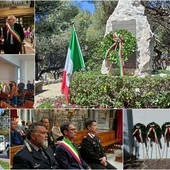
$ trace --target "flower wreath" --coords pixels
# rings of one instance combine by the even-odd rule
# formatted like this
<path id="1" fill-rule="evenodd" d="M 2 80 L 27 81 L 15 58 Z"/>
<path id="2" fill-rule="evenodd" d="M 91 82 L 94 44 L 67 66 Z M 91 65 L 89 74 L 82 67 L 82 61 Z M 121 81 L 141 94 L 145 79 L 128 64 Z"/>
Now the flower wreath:
<path id="1" fill-rule="evenodd" d="M 165 139 L 165 141 L 170 141 L 170 122 L 165 122 L 162 126 L 162 133 Z"/>
<path id="2" fill-rule="evenodd" d="M 146 126 L 144 124 L 138 123 L 134 125 L 133 128 L 133 135 L 132 133 L 133 137 L 135 137 L 137 141 L 141 143 L 145 143 L 146 139 Z"/>
<path id="3" fill-rule="evenodd" d="M 160 143 L 160 140 L 162 135 L 161 131 L 162 133 L 160 126 L 154 122 L 152 122 L 148 124 L 147 127 L 147 136 L 146 136 L 148 140 L 148 136 L 149 137 L 151 141 L 158 143 L 156 144 Z"/>
<path id="4" fill-rule="evenodd" d="M 131 32 L 130 32 L 126 29 L 118 29 L 117 31 L 111 32 L 104 37 L 101 43 L 101 52 L 103 52 L 103 56 L 105 56 L 105 54 L 112 45 L 118 41 L 118 42 L 122 41 L 122 57 L 123 61 L 127 61 L 129 56 L 134 52 L 135 52 L 137 43 L 135 35 L 134 37 Z M 116 47 L 108 53 L 108 59 L 113 63 L 118 64 L 118 57 L 117 57 L 119 49 Z M 114 35 L 116 35 L 119 37 L 114 37 Z"/>

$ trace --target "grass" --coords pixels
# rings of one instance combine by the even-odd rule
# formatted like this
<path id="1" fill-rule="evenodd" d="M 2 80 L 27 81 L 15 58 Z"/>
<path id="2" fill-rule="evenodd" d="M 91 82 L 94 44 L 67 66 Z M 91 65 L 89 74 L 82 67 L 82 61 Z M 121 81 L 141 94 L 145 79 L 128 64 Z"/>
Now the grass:
<path id="1" fill-rule="evenodd" d="M 10 164 L 1 160 L 0 161 L 0 165 L 3 169 L 7 170 L 5 169 L 10 169 L 9 165 Z"/>

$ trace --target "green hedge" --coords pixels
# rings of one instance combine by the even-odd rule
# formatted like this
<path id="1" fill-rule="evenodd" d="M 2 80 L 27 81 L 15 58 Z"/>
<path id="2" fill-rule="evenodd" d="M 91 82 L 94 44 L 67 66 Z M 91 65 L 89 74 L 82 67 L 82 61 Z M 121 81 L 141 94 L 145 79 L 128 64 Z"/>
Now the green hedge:
<path id="1" fill-rule="evenodd" d="M 70 90 L 70 95 L 71 103 L 75 103 L 81 106 L 86 108 L 93 107 L 97 108 L 101 107 L 108 108 L 123 108 L 121 107 L 130 108 L 170 108 L 170 76 L 163 77 L 157 76 L 147 76 L 143 78 L 139 77 L 133 77 L 125 76 L 123 77 L 107 75 L 103 75 L 99 73 L 91 71 L 86 72 L 77 72 L 71 77 Z"/>

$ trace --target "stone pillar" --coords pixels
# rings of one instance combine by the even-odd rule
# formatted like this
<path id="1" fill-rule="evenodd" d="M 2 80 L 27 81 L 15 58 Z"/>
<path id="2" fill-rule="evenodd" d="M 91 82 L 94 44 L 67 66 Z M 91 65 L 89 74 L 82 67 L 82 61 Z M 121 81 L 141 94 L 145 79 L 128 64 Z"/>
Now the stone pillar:
<path id="1" fill-rule="evenodd" d="M 136 21 L 136 23 L 134 27 L 136 26 L 136 35 L 137 41 L 136 60 L 136 68 L 135 75 L 139 76 L 142 75 L 146 75 L 151 74 L 152 66 L 152 58 L 151 58 L 153 51 L 154 46 L 153 45 L 152 33 L 147 18 L 144 14 L 145 8 L 141 5 L 141 1 L 139 0 L 126 0 L 126 4 L 124 0 L 119 0 L 118 4 L 111 16 L 109 18 L 107 22 L 105 35 L 106 35 L 110 32 L 113 31 L 114 26 L 112 25 L 116 22 L 120 22 L 125 21 L 128 23 L 128 21 Z M 127 29 L 134 34 L 130 27 L 127 27 L 127 25 L 120 24 L 119 30 L 121 28 Z"/>

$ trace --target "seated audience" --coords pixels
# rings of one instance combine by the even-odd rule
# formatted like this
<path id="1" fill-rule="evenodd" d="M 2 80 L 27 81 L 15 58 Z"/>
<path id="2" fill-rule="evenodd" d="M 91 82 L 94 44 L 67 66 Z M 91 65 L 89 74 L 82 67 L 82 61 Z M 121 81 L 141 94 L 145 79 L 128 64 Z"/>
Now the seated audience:
<path id="1" fill-rule="evenodd" d="M 5 82 L 4 81 L 3 90 L 2 88 L 2 93 L 7 94 L 11 93 L 10 92 L 10 88 L 9 85 Z"/>
<path id="2" fill-rule="evenodd" d="M 47 141 L 48 135 L 47 137 L 47 132 L 46 128 L 41 124 L 43 123 L 33 123 L 28 127 L 26 135 L 28 140 L 25 142 L 25 146 L 19 151 L 14 155 L 13 160 L 13 169 L 58 169 L 58 164 L 51 149 L 47 147 Z"/>
<path id="3" fill-rule="evenodd" d="M 78 149 L 75 143 L 73 143 L 73 140 L 76 136 L 77 131 L 75 127 L 72 123 L 64 123 L 60 128 L 62 133 L 64 137 L 62 141 L 60 142 L 56 148 L 56 158 L 59 164 L 60 168 L 65 169 L 90 169 L 90 168 L 82 159 L 79 154 Z"/>
<path id="4" fill-rule="evenodd" d="M 107 163 L 107 158 L 105 154 L 102 146 L 100 140 L 97 135 L 96 135 L 98 131 L 97 126 L 97 124 L 95 120 L 88 120 L 85 125 L 88 131 L 88 132 L 87 136 L 84 137 L 81 144 L 81 154 L 84 160 L 90 165 L 92 169 L 117 169 L 113 166 L 108 162 Z"/>
<path id="5" fill-rule="evenodd" d="M 0 81 L 0 92 L 1 94 L 3 87 L 3 85 Z"/>
<path id="6" fill-rule="evenodd" d="M 10 93 L 12 91 L 12 87 L 13 85 L 12 81 L 9 81 Z"/>
<path id="7" fill-rule="evenodd" d="M 33 82 L 31 85 L 31 91 L 34 91 L 34 79 Z"/>
<path id="8" fill-rule="evenodd" d="M 17 131 L 18 125 L 18 124 L 15 120 L 11 120 L 10 125 L 10 141 L 11 139 L 10 144 L 12 146 L 22 145 L 23 144 L 23 140 L 21 136 L 20 132 Z"/>
<path id="9" fill-rule="evenodd" d="M 54 137 L 54 142 L 57 143 L 57 141 L 61 141 L 63 137 L 62 132 L 61 134 L 60 128 L 58 124 L 58 121 L 56 120 L 55 119 L 54 124 L 51 131 L 52 131 L 53 139 Z"/>
<path id="10" fill-rule="evenodd" d="M 21 79 L 20 82 L 18 85 L 18 93 L 22 93 L 23 95 L 24 91 L 25 85 L 22 81 Z"/>
<path id="11" fill-rule="evenodd" d="M 49 119 L 47 117 L 43 117 L 40 122 L 43 124 L 47 131 L 48 139 L 48 146 L 52 148 L 52 149 L 55 154 L 55 146 L 54 139 L 53 138 L 51 130 L 50 132 L 50 128 Z"/>
<path id="12" fill-rule="evenodd" d="M 14 107 L 17 107 L 18 91 L 18 88 L 15 82 L 13 82 L 12 91 L 11 89 L 12 102 L 14 105 Z"/>

